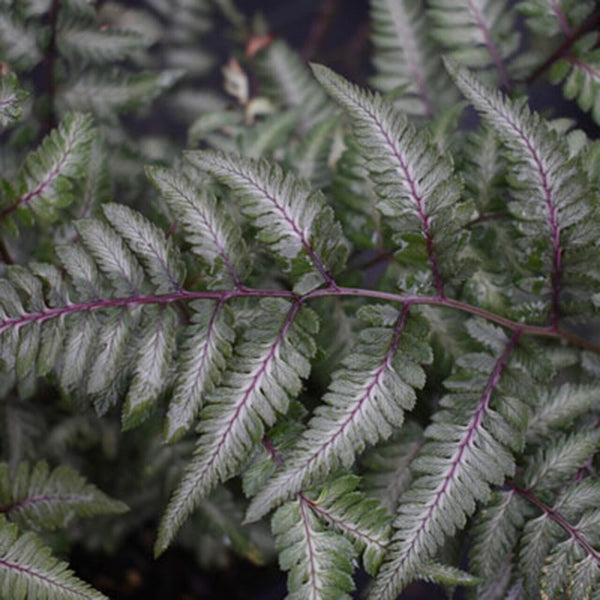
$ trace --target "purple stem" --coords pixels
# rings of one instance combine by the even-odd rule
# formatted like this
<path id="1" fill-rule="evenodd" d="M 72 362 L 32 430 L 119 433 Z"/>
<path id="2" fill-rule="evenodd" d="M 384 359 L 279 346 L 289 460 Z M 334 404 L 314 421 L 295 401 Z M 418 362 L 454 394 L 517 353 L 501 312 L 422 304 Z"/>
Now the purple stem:
<path id="1" fill-rule="evenodd" d="M 54 168 L 42 182 L 33 190 L 27 193 L 12 204 L 0 210 L 0 221 L 13 212 L 20 206 L 24 206 L 26 205 L 37 197 L 43 194 L 47 187 L 51 185 L 60 172 L 63 165 L 70 156 L 72 149 L 69 141 L 67 146 L 63 153 L 62 158 Z"/>
<path id="2" fill-rule="evenodd" d="M 560 24 L 560 26 L 567 39 L 572 38 L 573 32 L 564 13 L 561 8 L 557 0 L 551 0 L 552 8 Z"/>
<path id="3" fill-rule="evenodd" d="M 497 70 L 501 86 L 506 92 L 510 92 L 511 87 L 506 72 L 501 55 L 491 38 L 490 32 L 478 7 L 472 0 L 468 0 L 469 9 L 477 27 L 481 30 L 485 44 Z"/>
<path id="4" fill-rule="evenodd" d="M 444 299 L 444 288 L 443 279 L 440 272 L 437 256 L 434 248 L 434 244 L 429 217 L 425 212 L 425 202 L 417 189 L 417 184 L 412 174 L 408 165 L 396 147 L 393 141 L 388 134 L 386 129 L 376 115 L 367 108 L 369 107 L 363 107 L 377 126 L 387 145 L 388 145 L 399 164 L 408 185 L 411 196 L 415 204 L 418 216 L 421 222 L 426 241 L 427 252 L 433 276 L 433 283 L 439 297 Z"/>
<path id="5" fill-rule="evenodd" d="M 320 596 L 320 588 L 316 585 L 317 579 L 315 563 L 313 546 L 311 537 L 312 533 L 308 521 L 308 516 L 306 513 L 306 501 L 302 495 L 298 495 L 298 499 L 300 508 L 300 513 L 304 529 L 307 542 L 307 546 L 310 568 L 310 584 L 313 589 L 313 596 L 315 599 Z"/>
<path id="6" fill-rule="evenodd" d="M 239 297 L 278 297 L 298 300 L 302 303 L 313 298 L 337 296 L 346 296 L 377 299 L 382 301 L 397 302 L 416 305 L 423 304 L 449 308 L 477 316 L 500 325 L 512 331 L 519 331 L 524 335 L 528 335 L 563 339 L 569 343 L 600 355 L 600 347 L 593 343 L 570 332 L 552 327 L 529 325 L 511 320 L 473 305 L 452 299 L 432 296 L 405 295 L 382 291 L 356 288 L 321 288 L 300 297 L 288 290 L 265 290 L 241 287 L 233 290 L 201 291 L 193 292 L 184 290 L 162 295 L 133 296 L 120 298 L 99 300 L 78 304 L 70 304 L 64 307 L 50 308 L 38 313 L 28 313 L 0 321 L 0 333 L 11 327 L 18 328 L 33 322 L 43 323 L 48 320 L 80 312 L 99 310 L 109 308 L 132 306 L 148 304 L 165 304 L 181 301 L 200 299 L 209 299 L 223 301 Z"/>
<path id="7" fill-rule="evenodd" d="M 350 426 L 365 404 L 370 398 L 373 391 L 379 383 L 384 374 L 389 368 L 393 357 L 398 347 L 410 308 L 410 304 L 408 303 L 403 306 L 396 322 L 388 350 L 385 355 L 381 365 L 375 371 L 363 394 L 352 409 L 350 413 L 347 417 L 341 424 L 336 432 L 323 444 L 314 450 L 311 456 L 302 464 L 294 469 L 300 471 L 305 469 L 315 460 L 325 452 L 326 448 L 332 445 L 341 434 Z"/>
<path id="8" fill-rule="evenodd" d="M 336 288 L 335 281 L 324 264 L 314 250 L 302 231 L 277 200 L 268 190 L 250 177 L 245 173 L 241 171 L 234 171 L 236 175 L 245 180 L 263 194 L 274 206 L 291 228 L 300 241 L 302 245 L 310 257 L 313 263 L 327 284 L 331 287 Z"/>
<path id="9" fill-rule="evenodd" d="M 448 469 L 443 482 L 437 490 L 435 497 L 415 532 L 411 536 L 411 543 L 405 553 L 402 562 L 398 567 L 399 570 L 414 552 L 418 542 L 426 527 L 438 509 L 443 498 L 447 493 L 449 487 L 453 481 L 458 468 L 462 463 L 464 453 L 471 445 L 481 426 L 484 417 L 488 409 L 492 395 L 499 382 L 502 373 L 521 335 L 521 331 L 516 331 L 507 343 L 503 352 L 496 362 L 483 391 L 480 402 L 470 422 Z"/>
<path id="10" fill-rule="evenodd" d="M 522 488 L 509 481 L 509 485 L 520 495 L 538 508 L 552 520 L 567 532 L 594 560 L 600 567 L 600 554 L 590 543 L 582 532 L 565 519 L 563 515 L 554 509 L 547 505 L 541 500 L 533 494 L 532 490 Z"/>
<path id="11" fill-rule="evenodd" d="M 334 516 L 318 504 L 318 503 L 311 500 L 302 493 L 298 495 L 303 501 L 307 503 L 310 508 L 314 513 L 338 528 L 349 532 L 358 538 L 362 538 L 371 544 L 378 545 L 381 549 L 385 549 L 386 545 L 369 535 L 367 533 L 349 525 L 344 521 Z"/>

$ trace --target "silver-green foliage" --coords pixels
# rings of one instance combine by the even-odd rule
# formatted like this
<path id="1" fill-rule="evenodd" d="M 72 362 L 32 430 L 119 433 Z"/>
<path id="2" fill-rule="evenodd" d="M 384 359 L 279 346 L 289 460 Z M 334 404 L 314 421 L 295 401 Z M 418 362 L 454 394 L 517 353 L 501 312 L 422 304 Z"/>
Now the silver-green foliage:
<path id="1" fill-rule="evenodd" d="M 162 554 L 178 536 L 205 560 L 217 543 L 206 536 L 230 538 L 233 550 L 258 563 L 269 553 L 264 518 L 272 511 L 271 529 L 292 600 L 350 598 L 357 564 L 373 577 L 370 599 L 393 600 L 414 579 L 465 587 L 470 598 L 597 598 L 600 590 L 598 375 L 598 147 L 564 121 L 547 121 L 519 100 L 481 83 L 479 74 L 511 94 L 543 65 L 537 54 L 519 61 L 512 4 L 482 0 L 371 0 L 376 92 L 361 89 L 322 65 L 309 69 L 281 40 L 269 44 L 239 67 L 251 95 L 234 106 L 217 96 L 206 106 L 184 94 L 211 63 L 193 43 L 213 26 L 212 4 L 246 38 L 252 27 L 230 2 L 149 1 L 152 15 L 132 29 L 110 2 L 100 14 L 120 25 L 101 29 L 89 2 L 62 2 L 52 44 L 60 65 L 42 143 L 29 154 L 19 146 L 29 127 L 17 119 L 24 96 L 12 74 L 0 81 L 0 123 L 8 128 L 7 175 L 0 195 L 0 224 L 36 215 L 38 228 L 4 228 L 0 243 L 0 389 L 6 396 L 5 413 L 34 410 L 37 389 L 57 389 L 65 407 L 83 410 L 70 424 L 54 429 L 42 446 L 53 457 L 66 455 L 91 403 L 107 428 L 82 436 L 121 457 L 115 471 L 135 474 L 128 524 L 156 518 L 157 505 L 165 506 L 154 551 Z M 70 468 L 19 463 L 37 450 L 9 439 L 7 463 L 0 463 L 0 593 L 9 598 L 98 598 L 26 530 L 68 526 L 73 517 L 123 512 L 126 505 L 105 495 Z M 598 117 L 593 36 L 582 37 L 589 3 L 519 1 L 532 32 L 567 48 L 554 62 L 551 77 L 567 79 L 565 91 Z M 182 83 L 164 106 L 181 108 L 180 122 L 193 115 L 190 142 L 203 147 L 172 161 L 172 142 L 136 146 L 120 127 L 119 114 L 146 104 L 177 81 Z M 0 44 L 22 78 L 41 58 L 29 28 L 48 27 L 39 2 L 0 15 Z M 466 137 L 457 125 L 465 103 L 452 103 L 460 90 L 485 121 Z M 154 44 L 166 44 L 163 72 L 139 71 Z M 61 216 L 70 223 L 31 249 L 33 233 Z M 145 173 L 155 189 L 141 181 L 138 151 L 153 156 Z M 62 112 L 69 106 L 88 110 L 94 117 Z M 16 233 L 23 235 L 23 249 L 14 256 Z M 236 493 L 238 475 L 248 501 Z M 443 69 L 442 48 L 451 54 Z M 37 388 L 40 376 L 52 387 Z"/>

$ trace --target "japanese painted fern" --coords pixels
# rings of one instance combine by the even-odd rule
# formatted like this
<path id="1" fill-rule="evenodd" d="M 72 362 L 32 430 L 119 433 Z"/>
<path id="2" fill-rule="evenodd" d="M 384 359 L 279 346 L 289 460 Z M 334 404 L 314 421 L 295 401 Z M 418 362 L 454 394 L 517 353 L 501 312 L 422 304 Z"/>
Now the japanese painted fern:
<path id="1" fill-rule="evenodd" d="M 177 538 L 210 564 L 216 539 L 226 536 L 237 553 L 260 564 L 276 549 L 293 600 L 350 598 L 358 564 L 373 578 L 365 592 L 371 600 L 394 600 L 412 581 L 427 580 L 476 598 L 600 598 L 599 355 L 600 266 L 598 256 L 600 168 L 597 141 L 563 120 L 546 120 L 515 93 L 546 72 L 598 120 L 597 40 L 590 35 L 594 3 L 466 0 L 371 0 L 375 86 L 385 93 L 371 92 L 316 63 L 311 70 L 283 42 L 254 31 L 230 2 L 176 3 L 176 11 L 154 0 L 144 28 L 96 27 L 98 21 L 128 23 L 122 12 L 95 12 L 90 3 L 52 2 L 48 13 L 36 3 L 4 3 L 0 17 L 0 44 L 13 71 L 0 79 L 0 123 L 8 146 L 0 158 L 7 168 L 0 195 L 0 387 L 6 436 L 0 469 L 0 596 L 8 598 L 103 598 L 56 557 L 42 532 L 64 527 L 76 541 L 86 535 L 73 518 L 120 513 L 125 531 L 161 513 L 154 553 L 162 555 Z M 234 105 L 219 94 L 193 102 L 187 94 L 213 61 L 195 69 L 194 35 L 210 29 L 213 17 L 225 19 L 246 41 L 246 60 L 231 60 L 223 71 Z M 189 128 L 190 149 L 173 159 L 174 140 L 155 141 L 162 151 L 138 150 L 118 115 L 146 104 L 178 80 L 182 83 L 164 105 Z M 49 88 L 34 150 L 23 150 L 35 118 L 26 96 L 33 91 L 29 73 L 45 56 L 61 62 Z M 94 478 L 94 466 L 76 448 L 81 439 L 98 453 L 118 479 L 137 479 L 132 489 L 103 474 L 113 500 L 66 463 Z M 527 39 L 548 35 L 557 46 L 548 57 L 520 56 L 517 11 L 526 16 Z M 137 72 L 160 42 L 157 30 L 170 42 L 164 65 L 188 71 Z M 467 135 L 457 124 L 466 102 L 480 118 Z M 39 399 L 49 392 L 64 414 L 58 420 Z M 35 26 L 48 32 L 48 47 L 38 47 Z M 109 75 L 100 65 L 117 63 Z M 107 532 L 95 542 L 110 544 Z"/>

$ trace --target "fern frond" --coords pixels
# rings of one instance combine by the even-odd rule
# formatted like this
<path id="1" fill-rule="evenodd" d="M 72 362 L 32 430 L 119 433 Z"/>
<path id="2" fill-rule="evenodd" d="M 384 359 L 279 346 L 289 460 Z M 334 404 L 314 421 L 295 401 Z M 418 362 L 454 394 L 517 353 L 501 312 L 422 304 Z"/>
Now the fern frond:
<path id="1" fill-rule="evenodd" d="M 390 529 L 390 520 L 381 506 L 376 500 L 365 497 L 363 493 L 357 490 L 359 478 L 355 476 L 342 476 L 326 484 L 321 491 L 318 497 L 313 500 L 304 495 L 302 499 L 319 518 L 352 541 L 357 549 L 361 553 L 365 570 L 372 575 L 375 574 L 382 560 L 389 539 Z"/>
<path id="2" fill-rule="evenodd" d="M 104 28 L 98 29 L 96 24 L 93 20 L 92 23 L 84 23 L 80 22 L 60 24 L 57 33 L 57 45 L 62 54 L 71 61 L 77 64 L 85 63 L 100 64 L 115 62 L 126 58 L 136 51 L 146 46 L 149 42 L 144 36 L 135 31 L 119 30 Z"/>
<path id="3" fill-rule="evenodd" d="M 522 497 L 541 510 L 542 515 L 528 521 L 523 529 L 519 559 L 528 591 L 534 596 L 547 591 L 550 598 L 558 598 L 568 589 L 579 588 L 585 594 L 573 598 L 585 598 L 589 591 L 595 587 L 600 577 L 600 539 L 598 539 L 598 529 L 600 525 L 600 512 L 598 511 L 599 489 L 597 482 L 585 481 L 573 485 L 559 496 L 553 506 L 546 504 L 529 490 L 517 488 Z"/>
<path id="4" fill-rule="evenodd" d="M 221 383 L 208 398 L 200 416 L 200 437 L 193 458 L 171 500 L 161 523 L 156 548 L 157 555 L 164 551 L 199 499 L 207 494 L 218 481 L 223 481 L 237 474 L 252 448 L 262 437 L 265 425 L 272 425 L 279 414 L 286 414 L 290 397 L 295 397 L 300 392 L 301 378 L 307 377 L 310 370 L 309 358 L 313 356 L 316 349 L 312 339 L 317 327 L 316 315 L 296 302 L 290 304 L 282 300 L 266 299 L 261 302 L 261 311 L 254 318 L 250 327 L 242 341 L 236 345 L 235 352 Z"/>
<path id="5" fill-rule="evenodd" d="M 290 160 L 290 167 L 294 169 L 300 178 L 311 182 L 316 189 L 322 189 L 328 182 L 329 177 L 328 166 L 328 161 L 333 142 L 334 129 L 339 120 L 335 117 L 315 124 L 304 135 L 298 148 L 294 151 Z"/>
<path id="6" fill-rule="evenodd" d="M 213 391 L 220 381 L 227 359 L 231 356 L 234 333 L 231 327 L 233 319 L 231 310 L 219 302 L 199 302 L 189 305 L 194 311 L 191 318 L 192 325 L 184 343 L 180 366 L 165 424 L 165 439 L 173 443 L 187 431 L 200 411 L 206 395 Z"/>
<path id="7" fill-rule="evenodd" d="M 550 79 L 552 83 L 558 84 L 563 82 L 563 92 L 565 97 L 570 100 L 576 100 L 581 109 L 590 113 L 595 122 L 600 124 L 600 50 L 596 46 L 596 33 L 590 33 L 573 45 L 569 54 L 555 63 L 550 72 Z"/>
<path id="8" fill-rule="evenodd" d="M 20 19 L 8 7 L 4 7 L 0 14 L 0 47 L 2 51 L 3 60 L 11 65 L 16 69 L 26 71 L 31 69 L 42 60 L 42 54 L 37 44 L 35 28 L 29 26 Z"/>
<path id="9" fill-rule="evenodd" d="M 350 115 L 359 146 L 368 161 L 368 167 L 380 199 L 378 207 L 385 216 L 394 219 L 390 224 L 398 233 L 396 241 L 402 249 L 397 254 L 398 260 L 419 265 L 428 264 L 431 271 L 431 284 L 440 297 L 444 295 L 444 283 L 457 269 L 458 252 L 464 240 L 462 229 L 471 211 L 468 205 L 459 201 L 461 190 L 460 180 L 454 175 L 452 162 L 444 156 L 421 134 L 389 103 L 378 95 L 361 90 L 323 66 L 314 65 L 313 69 L 318 80 L 332 96 Z"/>
<path id="10" fill-rule="evenodd" d="M 519 338 L 518 333 L 505 341 L 503 350 L 493 358 L 488 354 L 466 356 L 463 364 L 476 373 L 469 377 L 461 376 L 447 382 L 456 392 L 442 400 L 443 409 L 434 416 L 434 422 L 426 429 L 425 436 L 430 440 L 413 463 L 413 469 L 422 473 L 401 499 L 398 515 L 393 525 L 395 529 L 385 561 L 371 591 L 371 599 L 390 600 L 412 579 L 420 575 L 420 566 L 431 558 L 447 536 L 464 527 L 467 519 L 475 510 L 477 501 L 488 501 L 492 485 L 502 485 L 506 476 L 513 473 L 515 466 L 510 449 L 519 445 L 519 423 L 512 421 L 518 413 L 508 406 L 520 402 L 504 394 L 512 394 L 522 382 L 511 382 L 506 367 Z M 500 393 L 503 398 L 497 403 L 498 409 L 490 406 Z M 473 390 L 474 385 L 483 390 L 478 398 Z"/>
<path id="11" fill-rule="evenodd" d="M 512 559 L 512 555 L 521 534 L 527 516 L 531 516 L 531 510 L 526 501 L 513 490 L 496 490 L 487 504 L 479 514 L 473 532 L 473 543 L 470 550 L 470 566 L 487 584 L 495 578 L 501 566 L 507 561 Z"/>
<path id="12" fill-rule="evenodd" d="M 339 533 L 326 529 L 301 495 L 297 500 L 288 502 L 279 508 L 272 518 L 272 529 L 279 552 L 279 565 L 284 570 L 289 571 L 287 600 L 350 600 L 349 592 L 354 589 L 351 561 L 357 553 L 350 542 Z"/>
<path id="13" fill-rule="evenodd" d="M 123 205 L 111 204 L 104 204 L 102 209 L 107 219 L 117 233 L 127 244 L 131 250 L 142 262 L 149 277 L 158 295 L 181 290 L 185 275 L 183 263 L 181 258 L 171 239 L 166 237 L 164 233 L 137 212 Z"/>
<path id="14" fill-rule="evenodd" d="M 56 559 L 48 548 L 32 533 L 20 534 L 16 525 L 7 522 L 5 515 L 0 515 L 0 595 L 11 600 L 27 600 L 33 598 L 41 600 L 107 600 L 106 596 L 98 592 L 75 576 L 68 568 L 67 564 Z"/>
<path id="15" fill-rule="evenodd" d="M 247 515 L 249 522 L 258 519 L 284 500 L 312 485 L 338 467 L 349 467 L 365 446 L 390 437 L 394 428 L 402 424 L 404 411 L 412 409 L 416 400 L 415 387 L 421 388 L 425 382 L 425 375 L 419 364 L 431 362 L 431 350 L 423 340 L 427 333 L 426 323 L 416 317 L 409 317 L 409 307 L 405 306 L 399 313 L 390 306 L 374 306 L 361 311 L 364 319 L 376 326 L 365 329 L 359 336 L 359 342 L 344 363 L 344 367 L 333 375 L 330 387 L 282 471 L 270 480 L 251 502 Z"/>
<path id="16" fill-rule="evenodd" d="M 430 5 L 428 14 L 435 25 L 431 35 L 451 51 L 447 55 L 467 67 L 479 69 L 495 68 L 498 84 L 506 90 L 511 89 L 507 73 L 506 61 L 517 51 L 521 38 L 515 27 L 515 17 L 514 10 L 506 0 L 434 0 Z"/>
<path id="17" fill-rule="evenodd" d="M 314 192 L 308 183 L 282 171 L 279 167 L 263 161 L 257 162 L 246 159 L 207 152 L 188 152 L 187 157 L 195 167 L 210 173 L 227 185 L 240 197 L 242 213 L 250 218 L 259 231 L 259 239 L 269 244 L 275 253 L 288 263 L 288 269 L 301 277 L 295 286 L 295 292 L 305 293 L 323 283 L 333 283 L 332 274 L 343 267 L 348 249 L 339 224 L 334 220 L 333 211 L 325 205 L 324 196 L 319 192 Z"/>
<path id="18" fill-rule="evenodd" d="M 371 39 L 374 46 L 373 63 L 376 75 L 371 79 L 372 85 L 383 93 L 389 93 L 394 96 L 395 105 L 405 113 L 418 116 L 432 116 L 448 94 L 449 88 L 444 81 L 443 68 L 441 64 L 439 51 L 428 37 L 429 22 L 421 0 L 370 0 L 371 16 Z"/>
<path id="19" fill-rule="evenodd" d="M 192 251 L 203 259 L 211 269 L 211 274 L 219 286 L 239 285 L 248 268 L 246 259 L 247 253 L 242 238 L 240 230 L 226 212 L 220 209 L 215 198 L 210 191 L 203 190 L 184 174 L 159 168 L 149 168 L 146 172 L 183 227 L 186 240 L 191 246 Z"/>
<path id="20" fill-rule="evenodd" d="M 22 112 L 22 104 L 27 96 L 26 92 L 19 86 L 17 76 L 13 73 L 8 73 L 0 78 L 0 128 L 4 128 L 18 121 Z"/>
<path id="21" fill-rule="evenodd" d="M 391 515 L 395 513 L 401 496 L 408 488 L 413 478 L 411 464 L 423 445 L 423 432 L 420 426 L 412 421 L 407 421 L 389 441 L 378 445 L 365 455 L 361 462 L 365 469 L 363 476 L 363 487 L 366 492 L 376 497 Z"/>
<path id="22" fill-rule="evenodd" d="M 53 130 L 44 140 L 39 148 L 28 155 L 24 165 L 18 177 L 19 183 L 15 191 L 16 197 L 8 199 L 5 206 L 0 207 L 0 220 L 5 219 L 17 210 L 21 215 L 31 210 L 37 217 L 52 221 L 57 218 L 59 209 L 69 205 L 73 200 L 71 190 L 73 181 L 83 177 L 93 134 L 90 117 L 75 113 L 65 117 L 57 129 Z"/>
<path id="23" fill-rule="evenodd" d="M 172 87 L 182 77 L 182 72 L 178 70 L 165 70 L 158 74 L 148 73 L 141 73 L 133 75 L 98 74 L 86 73 L 67 85 L 61 91 L 60 100 L 69 110 L 87 111 L 91 112 L 101 120 L 114 121 L 116 114 L 132 111 L 148 104 L 166 90 Z"/>
<path id="24" fill-rule="evenodd" d="M 597 388 L 592 385 L 579 385 L 565 384 L 559 387 L 548 390 L 541 390 L 537 404 L 529 418 L 526 439 L 528 443 L 538 442 L 553 433 L 569 426 L 577 419 L 592 409 L 597 405 Z"/>
<path id="25" fill-rule="evenodd" d="M 133 379 L 129 388 L 123 409 L 122 422 L 124 430 L 133 428 L 146 419 L 158 398 L 162 396 L 170 385 L 170 373 L 175 345 L 175 338 L 178 322 L 177 315 L 171 307 L 153 307 L 145 311 L 144 318 L 140 325 L 144 332 L 140 338 L 136 352 Z"/>
<path id="26" fill-rule="evenodd" d="M 467 71 L 447 61 L 447 67 L 458 86 L 479 111 L 508 147 L 516 171 L 515 200 L 508 207 L 521 222 L 521 229 L 526 236 L 530 255 L 534 245 L 543 244 L 544 256 L 529 256 L 529 260 L 541 260 L 549 276 L 549 287 L 551 322 L 556 327 L 562 310 L 561 305 L 565 291 L 562 286 L 568 282 L 575 284 L 585 277 L 596 277 L 595 268 L 590 269 L 589 254 L 584 251 L 590 241 L 589 220 L 595 218 L 593 206 L 586 199 L 587 183 L 575 160 L 570 160 L 561 141 L 536 114 L 531 112 L 523 102 L 514 102 L 485 86 Z M 581 270 L 582 253 L 586 258 L 586 275 Z"/>
<path id="27" fill-rule="evenodd" d="M 21 463 L 12 475 L 8 463 L 0 463 L 0 513 L 23 528 L 31 528 L 49 530 L 65 526 L 70 519 L 75 516 L 89 517 L 100 514 L 121 513 L 129 510 L 124 503 L 111 499 L 69 467 L 61 466 L 51 471 L 46 462 L 38 462 L 32 470 L 28 463 Z"/>
<path id="28" fill-rule="evenodd" d="M 561 33 L 570 38 L 574 29 L 580 25 L 589 14 L 593 11 L 595 4 L 594 0 L 520 0 L 517 5 L 517 9 L 526 17 L 526 24 L 533 32 L 549 37 Z"/>
<path id="29" fill-rule="evenodd" d="M 280 104 L 287 108 L 296 108 L 299 112 L 299 123 L 301 129 L 304 133 L 317 123 L 331 118 L 334 114 L 334 108 L 323 91 L 316 83 L 309 70 L 297 53 L 293 50 L 282 40 L 275 40 L 257 56 L 256 67 L 262 82 L 261 92 L 274 102 Z"/>

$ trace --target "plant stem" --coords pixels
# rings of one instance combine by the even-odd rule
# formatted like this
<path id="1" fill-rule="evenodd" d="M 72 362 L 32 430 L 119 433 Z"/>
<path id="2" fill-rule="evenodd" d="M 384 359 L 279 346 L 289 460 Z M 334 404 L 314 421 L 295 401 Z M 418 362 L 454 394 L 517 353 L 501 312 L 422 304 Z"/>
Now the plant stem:
<path id="1" fill-rule="evenodd" d="M 161 295 L 134 296 L 99 300 L 47 309 L 36 313 L 28 313 L 0 321 L 0 333 L 12 327 L 19 328 L 29 323 L 36 322 L 42 323 L 53 318 L 59 318 L 81 312 L 148 304 L 166 304 L 181 301 L 208 299 L 224 301 L 240 297 L 273 297 L 286 298 L 302 303 L 314 298 L 345 296 L 367 298 L 413 305 L 430 305 L 453 309 L 477 316 L 524 335 L 562 339 L 570 344 L 590 351 L 600 355 L 600 346 L 569 332 L 554 326 L 540 326 L 517 322 L 470 304 L 445 297 L 433 296 L 406 295 L 370 289 L 340 287 L 332 285 L 300 296 L 289 290 L 269 290 L 241 287 L 231 290 L 187 291 L 183 290 Z"/>
<path id="2" fill-rule="evenodd" d="M 518 486 L 513 482 L 509 481 L 510 487 L 521 496 L 541 510 L 549 518 L 565 530 L 595 561 L 600 566 L 600 553 L 590 543 L 581 531 L 570 523 L 562 514 L 546 504 L 536 496 L 535 496 L 531 490 L 522 488 Z"/>
<path id="3" fill-rule="evenodd" d="M 562 44 L 526 79 L 526 84 L 530 85 L 542 75 L 558 60 L 568 55 L 571 48 L 581 37 L 587 33 L 596 29 L 600 24 L 600 10 L 597 10 L 590 18 L 580 25 L 578 29 L 572 32 L 571 36 L 566 38 Z"/>

